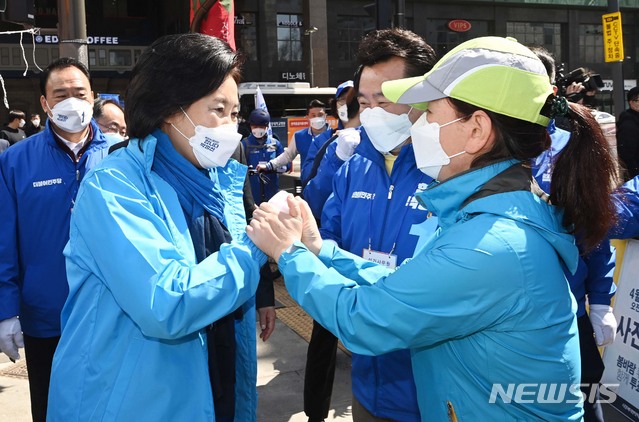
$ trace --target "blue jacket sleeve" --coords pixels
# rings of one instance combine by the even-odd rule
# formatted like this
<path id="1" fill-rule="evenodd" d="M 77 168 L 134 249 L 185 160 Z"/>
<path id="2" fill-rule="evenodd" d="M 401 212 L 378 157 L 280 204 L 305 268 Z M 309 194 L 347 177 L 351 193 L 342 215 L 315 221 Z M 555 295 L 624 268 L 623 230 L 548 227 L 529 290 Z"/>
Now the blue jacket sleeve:
<path id="1" fill-rule="evenodd" d="M 65 251 L 67 266 L 88 267 L 88 271 L 96 275 L 110 292 L 124 312 L 137 324 L 145 335 L 161 338 L 178 338 L 201 329 L 238 308 L 255 294 L 259 279 L 259 266 L 265 262 L 263 254 L 251 243 L 245 235 L 229 244 L 223 244 L 218 251 L 196 265 L 189 237 L 180 232 L 170 220 L 170 212 L 165 207 L 166 217 L 156 211 L 157 199 L 149 198 L 124 176 L 115 170 L 103 169 L 85 180 L 78 196 L 72 218 L 71 239 Z M 70 288 L 74 279 L 69 272 Z"/>
<path id="2" fill-rule="evenodd" d="M 20 292 L 18 284 L 19 275 L 18 244 L 17 240 L 18 236 L 17 227 L 18 218 L 16 206 L 15 192 L 9 179 L 8 171 L 4 165 L 5 161 L 0 161 L 0 220 L 2 223 L 0 225 L 0 249 L 0 321 L 17 316 L 19 315 L 20 301 Z"/>
<path id="3" fill-rule="evenodd" d="M 613 276 L 616 260 L 616 255 L 614 249 L 610 244 L 610 240 L 606 240 L 599 245 L 584 258 L 584 260 L 588 268 L 588 273 L 585 281 L 586 293 L 590 304 L 595 304 L 610 305 L 611 299 L 614 295 L 616 291 L 616 286 L 613 280 Z"/>
<path id="4" fill-rule="evenodd" d="M 613 194 L 617 211 L 618 223 L 612 229 L 609 237 L 613 239 L 627 239 L 639 237 L 639 175 L 626 183 Z"/>
<path id="5" fill-rule="evenodd" d="M 426 347 L 448 339 L 460 338 L 505 321 L 503 329 L 516 329 L 519 319 L 510 317 L 514 313 L 524 313 L 530 306 L 526 295 L 512 293 L 524 290 L 518 277 L 522 270 L 518 257 L 504 247 L 500 254 L 492 255 L 473 247 L 451 246 L 420 254 L 391 273 L 386 269 L 340 250 L 326 241 L 319 258 L 303 247 L 289 253 L 285 252 L 280 256 L 279 267 L 290 294 L 313 318 L 338 337 L 348 349 L 358 354 L 377 355 L 401 349 Z M 504 276 L 512 282 L 508 289 L 503 287 Z"/>
<path id="6" fill-rule="evenodd" d="M 332 191 L 329 195 L 324 205 L 317 210 L 312 210 L 315 216 L 315 212 L 321 212 L 321 222 L 320 233 L 323 239 L 329 239 L 335 241 L 339 247 L 342 245 L 341 217 L 342 213 L 342 204 L 347 193 L 347 184 L 346 177 L 348 172 L 344 164 L 332 178 Z"/>
<path id="7" fill-rule="evenodd" d="M 319 137 L 312 140 L 307 153 L 303 163 L 301 163 L 301 170 L 300 179 L 302 182 L 306 181 L 310 173 L 315 158 L 324 141 L 323 137 Z"/>
<path id="8" fill-rule="evenodd" d="M 337 143 L 334 142 L 328 146 L 325 154 L 320 163 L 315 177 L 309 181 L 303 191 L 305 200 L 307 201 L 316 219 L 321 220 L 322 216 L 322 211 L 327 200 L 333 190 L 333 179 L 338 169 L 345 163 L 335 154 Z"/>

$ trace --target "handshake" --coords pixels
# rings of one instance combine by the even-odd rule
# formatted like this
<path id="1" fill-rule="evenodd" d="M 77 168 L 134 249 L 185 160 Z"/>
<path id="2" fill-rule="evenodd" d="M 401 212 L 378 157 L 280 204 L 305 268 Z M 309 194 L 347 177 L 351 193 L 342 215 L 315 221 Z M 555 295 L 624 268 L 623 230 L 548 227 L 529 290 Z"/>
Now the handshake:
<path id="1" fill-rule="evenodd" d="M 322 246 L 322 242 L 316 222 L 307 203 L 299 197 L 295 197 L 288 193 L 281 191 L 270 200 L 261 204 L 254 213 L 252 221 L 246 230 L 249 237 L 259 249 L 278 262 L 281 253 L 291 247 L 294 242 L 302 242 L 309 250 L 317 255 Z"/>

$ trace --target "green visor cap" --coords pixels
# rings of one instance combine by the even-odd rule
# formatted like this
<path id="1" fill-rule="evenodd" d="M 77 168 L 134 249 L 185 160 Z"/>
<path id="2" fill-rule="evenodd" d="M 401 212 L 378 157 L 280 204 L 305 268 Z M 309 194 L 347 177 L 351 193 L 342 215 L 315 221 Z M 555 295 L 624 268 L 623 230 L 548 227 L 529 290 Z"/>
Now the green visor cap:
<path id="1" fill-rule="evenodd" d="M 464 42 L 443 56 L 429 72 L 422 76 L 383 82 L 382 91 L 385 97 L 394 103 L 417 105 L 448 97 L 456 99 L 496 113 L 545 126 L 549 124 L 549 118 L 540 114 L 548 98 L 553 92 L 545 67 L 533 52 L 512 38 L 492 37 L 481 37 Z"/>

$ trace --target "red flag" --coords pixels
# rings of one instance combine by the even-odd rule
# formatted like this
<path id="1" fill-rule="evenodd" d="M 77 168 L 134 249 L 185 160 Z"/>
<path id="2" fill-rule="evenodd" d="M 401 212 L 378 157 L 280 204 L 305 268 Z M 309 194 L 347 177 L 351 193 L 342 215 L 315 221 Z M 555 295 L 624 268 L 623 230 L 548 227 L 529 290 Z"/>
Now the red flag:
<path id="1" fill-rule="evenodd" d="M 197 17 L 199 8 L 205 15 L 201 19 L 199 28 L 194 28 L 197 32 L 213 36 L 221 39 L 227 42 L 234 51 L 236 50 L 234 32 L 234 7 L 233 0 L 219 0 L 215 1 L 207 0 L 190 0 L 190 16 L 191 24 L 193 24 L 194 17 Z"/>

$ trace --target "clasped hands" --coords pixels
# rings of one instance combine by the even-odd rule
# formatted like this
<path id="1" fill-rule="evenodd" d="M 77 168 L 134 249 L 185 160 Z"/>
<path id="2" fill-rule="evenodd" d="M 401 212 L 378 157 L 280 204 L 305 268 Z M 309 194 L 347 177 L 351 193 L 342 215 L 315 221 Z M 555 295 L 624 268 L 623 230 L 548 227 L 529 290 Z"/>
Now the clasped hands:
<path id="1" fill-rule="evenodd" d="M 322 242 L 316 222 L 308 205 L 303 199 L 286 194 L 285 200 L 288 208 L 282 203 L 263 202 L 254 212 L 252 221 L 246 229 L 248 237 L 266 254 L 278 262 L 281 254 L 296 241 L 300 241 L 312 252 L 317 255 L 322 246 Z"/>

